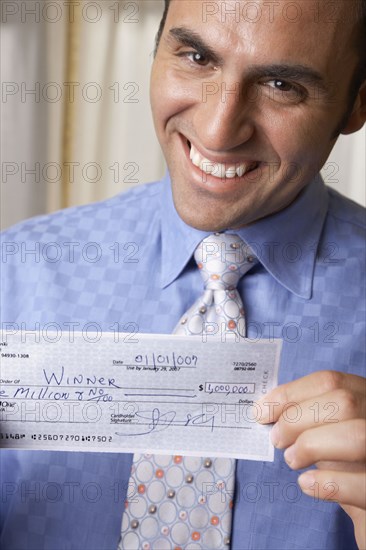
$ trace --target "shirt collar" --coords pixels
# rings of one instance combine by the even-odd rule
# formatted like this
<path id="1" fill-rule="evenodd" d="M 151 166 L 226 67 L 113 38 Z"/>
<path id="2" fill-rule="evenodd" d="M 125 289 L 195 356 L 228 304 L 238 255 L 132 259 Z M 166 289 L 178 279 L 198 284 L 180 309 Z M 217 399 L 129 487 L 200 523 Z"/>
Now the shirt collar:
<path id="1" fill-rule="evenodd" d="M 300 194 L 291 205 L 279 212 L 256 222 L 251 225 L 235 231 L 251 248 L 263 266 L 283 286 L 296 295 L 305 299 L 311 299 L 314 269 L 318 246 L 328 207 L 328 194 L 322 178 L 318 175 Z M 163 180 L 162 213 L 162 258 L 161 281 L 162 287 L 166 287 L 178 277 L 189 261 L 199 243 L 211 233 L 198 230 L 187 225 L 179 216 L 175 208 L 172 196 L 170 178 L 168 172 Z"/>

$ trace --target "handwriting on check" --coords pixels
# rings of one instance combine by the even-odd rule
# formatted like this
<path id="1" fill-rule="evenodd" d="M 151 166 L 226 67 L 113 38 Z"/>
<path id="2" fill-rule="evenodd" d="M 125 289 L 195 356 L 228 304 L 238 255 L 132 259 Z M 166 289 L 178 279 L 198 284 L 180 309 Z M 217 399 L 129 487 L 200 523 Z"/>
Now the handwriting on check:
<path id="1" fill-rule="evenodd" d="M 195 368 L 198 364 L 198 357 L 193 354 L 183 355 L 173 352 L 169 354 L 160 353 L 140 354 L 135 356 L 132 364 L 121 359 L 113 359 L 113 365 L 125 366 L 129 370 L 137 370 L 163 372 L 175 370 L 179 370 L 182 368 Z"/>
<path id="2" fill-rule="evenodd" d="M 150 433 L 165 430 L 171 426 L 193 426 L 202 425 L 209 426 L 212 432 L 214 429 L 215 415 L 206 415 L 205 413 L 201 413 L 194 415 L 187 413 L 185 418 L 179 419 L 176 411 L 172 410 L 162 413 L 159 408 L 156 407 L 151 410 L 144 410 L 136 412 L 135 416 L 143 421 L 147 422 L 147 430 L 136 432 L 116 432 L 115 435 L 122 436 L 139 436 L 146 435 Z"/>
<path id="3" fill-rule="evenodd" d="M 22 385 L 19 380 L 1 380 L 2 387 L 0 394 L 1 399 L 43 400 L 66 401 L 71 400 L 84 401 L 109 402 L 114 400 L 113 390 L 123 390 L 124 397 L 160 397 L 167 396 L 166 388 L 146 388 L 147 394 L 133 392 L 134 388 L 124 387 L 113 377 L 105 377 L 94 374 L 86 375 L 82 373 L 70 375 L 62 364 L 57 368 L 50 370 L 42 368 L 44 385 L 35 387 L 30 385 Z M 216 393 L 233 394 L 255 394 L 255 383 L 239 383 L 205 382 L 198 385 L 198 390 L 210 394 Z M 168 388 L 169 396 L 173 396 L 171 392 L 177 392 L 173 397 L 195 398 L 195 388 L 186 389 L 182 394 L 180 388 Z M 192 358 L 187 356 L 184 360 L 187 364 Z M 137 356 L 137 361 L 143 361 L 141 356 Z M 194 361 L 197 362 L 197 356 L 192 356 Z M 144 361 L 149 361 L 146 355 Z M 122 365 L 128 368 L 132 365 Z"/>

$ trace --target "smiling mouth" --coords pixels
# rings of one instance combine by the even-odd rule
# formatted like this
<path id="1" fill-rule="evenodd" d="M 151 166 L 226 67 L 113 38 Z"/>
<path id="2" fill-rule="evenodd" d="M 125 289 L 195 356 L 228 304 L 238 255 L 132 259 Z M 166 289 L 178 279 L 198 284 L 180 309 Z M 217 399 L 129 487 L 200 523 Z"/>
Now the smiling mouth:
<path id="1" fill-rule="evenodd" d="M 242 178 L 245 174 L 255 170 L 258 166 L 258 162 L 245 162 L 232 164 L 226 163 L 225 164 L 212 161 L 202 156 L 201 154 L 189 140 L 187 140 L 188 146 L 190 150 L 190 157 L 192 164 L 205 173 L 214 177 L 222 179 L 232 179 L 236 177 Z"/>

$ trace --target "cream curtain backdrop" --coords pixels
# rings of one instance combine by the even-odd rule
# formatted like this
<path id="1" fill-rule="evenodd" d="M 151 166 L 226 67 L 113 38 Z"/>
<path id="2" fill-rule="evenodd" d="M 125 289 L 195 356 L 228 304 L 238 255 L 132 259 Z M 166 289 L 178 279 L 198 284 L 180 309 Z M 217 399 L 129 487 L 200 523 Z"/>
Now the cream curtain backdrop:
<path id="1" fill-rule="evenodd" d="M 124 1 L 120 0 L 78 1 L 22 1 L 2 2 L 1 36 L 2 120 L 2 138 L 1 227 L 5 228 L 23 219 L 69 206 L 91 202 L 112 196 L 132 186 L 160 178 L 166 169 L 154 132 L 149 101 L 149 79 L 156 33 L 163 10 L 163 0 Z M 354 135 L 341 137 L 323 170 L 325 182 L 359 203 L 365 204 L 365 129 Z"/>

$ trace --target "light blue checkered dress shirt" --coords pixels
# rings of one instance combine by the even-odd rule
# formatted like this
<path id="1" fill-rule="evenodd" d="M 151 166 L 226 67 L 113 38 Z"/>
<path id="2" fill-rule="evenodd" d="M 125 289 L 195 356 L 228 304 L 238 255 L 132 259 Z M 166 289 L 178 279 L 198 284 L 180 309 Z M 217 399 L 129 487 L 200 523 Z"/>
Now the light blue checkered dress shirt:
<path id="1" fill-rule="evenodd" d="M 157 333 L 171 333 L 178 319 L 202 292 L 202 280 L 192 260 L 193 250 L 207 234 L 187 226 L 174 210 L 168 173 L 161 182 L 138 187 L 105 202 L 70 209 L 24 222 L 2 234 L 2 286 L 1 321 L 14 330 L 94 330 Z M 284 338 L 280 369 L 280 384 L 321 369 L 330 369 L 364 375 L 365 353 L 365 214 L 362 208 L 329 189 L 317 177 L 290 207 L 239 231 L 240 237 L 252 247 L 260 262 L 241 281 L 238 288 L 245 306 L 249 338 Z M 3 549 L 64 550 L 116 550 L 132 457 L 125 454 L 1 451 L 1 543 Z M 302 494 L 296 483 L 298 473 L 290 470 L 284 461 L 282 451 L 276 451 L 274 463 L 238 460 L 232 543 L 232 549 L 356 549 L 351 521 L 337 504 L 318 501 Z"/>

